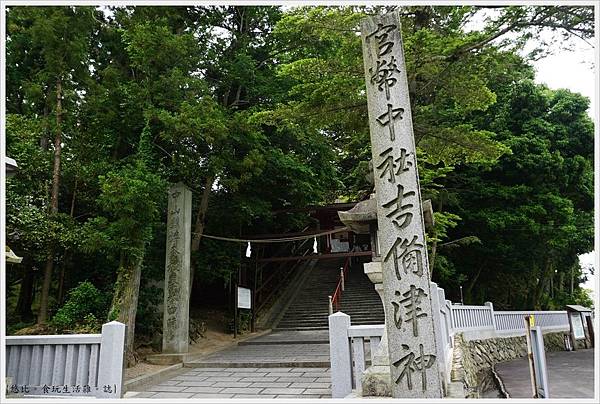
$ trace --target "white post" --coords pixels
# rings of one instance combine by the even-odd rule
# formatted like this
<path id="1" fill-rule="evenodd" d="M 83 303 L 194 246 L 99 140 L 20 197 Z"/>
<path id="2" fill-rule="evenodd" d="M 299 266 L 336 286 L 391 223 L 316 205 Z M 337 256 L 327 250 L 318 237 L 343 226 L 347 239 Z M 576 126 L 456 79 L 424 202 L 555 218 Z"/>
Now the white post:
<path id="1" fill-rule="evenodd" d="M 439 298 L 438 287 L 436 283 L 430 281 L 431 308 L 432 312 L 435 343 L 438 357 L 437 363 L 439 372 L 442 376 L 442 385 L 446 379 L 445 372 L 446 363 L 445 352 L 445 342 L 442 342 L 442 336 L 441 315 Z"/>
<path id="2" fill-rule="evenodd" d="M 362 393 L 362 378 L 365 367 L 364 340 L 363 336 L 352 338 L 351 346 L 352 348 L 352 358 L 354 362 L 354 385 L 357 392 L 360 396 Z"/>
<path id="3" fill-rule="evenodd" d="M 490 312 L 492 324 L 494 328 L 495 331 L 497 331 L 495 316 L 492 302 L 488 302 L 490 301 L 484 303 L 484 305 L 488 307 Z"/>
<path id="4" fill-rule="evenodd" d="M 523 317 L 524 321 L 526 339 L 527 347 L 527 353 L 530 375 L 531 386 L 532 392 L 532 398 L 537 398 L 537 389 L 535 372 L 536 372 L 534 365 L 532 347 L 530 328 L 531 321 L 529 315 Z"/>
<path id="5" fill-rule="evenodd" d="M 454 334 L 453 311 L 452 313 L 452 303 L 450 300 L 446 300 L 446 304 L 448 317 L 448 329 L 450 333 L 450 334 Z"/>
<path id="6" fill-rule="evenodd" d="M 331 390 L 332 398 L 343 398 L 352 392 L 352 364 L 350 346 L 348 335 L 348 329 L 350 326 L 350 317 L 342 312 L 338 312 L 329 316 L 330 365 L 331 367 Z"/>
<path id="7" fill-rule="evenodd" d="M 541 327 L 537 326 L 531 329 L 531 337 L 533 358 L 535 365 L 534 365 L 536 377 L 536 397 L 541 398 L 550 398 L 550 394 L 548 386 L 548 374 L 547 370 L 545 352 L 543 335 Z"/>
<path id="8" fill-rule="evenodd" d="M 113 321 L 103 325 L 102 329 L 98 372 L 98 387 L 100 390 L 98 396 L 117 398 L 121 398 L 124 372 L 125 341 L 126 329 L 126 325 L 117 321 Z"/>
<path id="9" fill-rule="evenodd" d="M 343 268 L 340 270 L 341 286 L 341 290 L 344 291 L 345 291 L 345 284 Z"/>
<path id="10" fill-rule="evenodd" d="M 332 315 L 333 313 L 333 309 L 332 296 L 328 296 L 328 305 L 329 315 Z"/>

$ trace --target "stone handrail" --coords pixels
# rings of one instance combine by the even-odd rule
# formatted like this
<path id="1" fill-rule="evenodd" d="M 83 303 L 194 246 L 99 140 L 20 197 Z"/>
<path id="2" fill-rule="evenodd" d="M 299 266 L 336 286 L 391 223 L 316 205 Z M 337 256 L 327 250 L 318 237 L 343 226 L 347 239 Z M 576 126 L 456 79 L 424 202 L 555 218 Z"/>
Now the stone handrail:
<path id="1" fill-rule="evenodd" d="M 452 305 L 452 318 L 453 330 L 460 331 L 471 329 L 481 329 L 485 328 L 494 329 L 494 318 L 492 305 L 488 302 L 485 306 L 461 305 Z"/>
<path id="2" fill-rule="evenodd" d="M 465 340 L 494 338 L 500 336 L 515 335 L 525 335 L 524 319 L 525 315 L 534 315 L 536 325 L 547 331 L 569 330 L 567 311 L 494 311 L 492 303 L 488 302 L 483 306 L 467 305 L 454 305 L 445 298 L 445 291 L 432 282 L 430 286 L 434 325 L 436 330 L 436 342 L 439 371 L 446 382 L 450 381 L 455 333 L 463 333 Z M 379 346 L 385 329 L 385 325 L 351 325 L 351 317 L 341 312 L 329 315 L 329 330 L 332 394 L 332 398 L 344 398 L 355 389 L 360 394 L 362 386 L 362 376 L 368 364 L 365 353 L 370 354 L 371 364 L 376 355 L 382 354 L 387 356 L 387 346 Z"/>
<path id="3" fill-rule="evenodd" d="M 60 397 L 65 396 L 83 396 L 103 398 L 120 398 L 122 390 L 125 341 L 125 324 L 114 321 L 103 325 L 101 334 L 47 335 L 25 336 L 6 336 L 6 377 L 12 380 L 6 385 L 9 393 L 30 396 Z"/>
<path id="4" fill-rule="evenodd" d="M 379 345 L 384 331 L 384 325 L 358 325 L 352 326 L 350 322 L 350 316 L 341 312 L 337 312 L 329 316 L 330 365 L 331 369 L 331 388 L 332 398 L 342 398 L 351 393 L 353 388 L 360 390 L 362 374 L 368 364 L 366 359 L 365 352 L 369 353 L 371 363 Z"/>
<path id="5" fill-rule="evenodd" d="M 496 330 L 500 332 L 505 332 L 524 331 L 525 327 L 523 318 L 527 315 L 534 315 L 536 325 L 538 325 L 545 329 L 568 329 L 569 325 L 567 313 L 566 311 L 496 311 L 494 314 L 496 325 Z"/>

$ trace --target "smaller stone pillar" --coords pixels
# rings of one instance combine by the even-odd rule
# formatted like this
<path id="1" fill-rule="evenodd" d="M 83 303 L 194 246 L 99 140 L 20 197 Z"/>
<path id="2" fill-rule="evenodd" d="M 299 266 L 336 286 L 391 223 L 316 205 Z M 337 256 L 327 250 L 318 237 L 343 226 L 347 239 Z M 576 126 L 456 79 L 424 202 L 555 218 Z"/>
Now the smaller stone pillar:
<path id="1" fill-rule="evenodd" d="M 190 189 L 182 183 L 178 183 L 170 187 L 168 194 L 168 209 L 164 300 L 163 327 L 163 340 L 162 349 L 163 353 L 188 353 L 189 337 L 189 308 L 190 286 L 190 258 L 191 236 L 192 202 L 192 195 Z"/>
<path id="2" fill-rule="evenodd" d="M 362 396 L 368 396 L 391 397 L 391 382 L 390 365 L 388 353 L 388 347 L 387 328 L 385 328 L 378 348 L 371 346 L 371 350 L 375 350 L 371 366 L 364 371 L 362 379 Z M 381 298 L 385 314 L 386 308 L 384 301 L 384 295 L 382 266 L 380 261 L 374 261 L 364 264 L 364 272 L 374 284 L 374 287 Z"/>

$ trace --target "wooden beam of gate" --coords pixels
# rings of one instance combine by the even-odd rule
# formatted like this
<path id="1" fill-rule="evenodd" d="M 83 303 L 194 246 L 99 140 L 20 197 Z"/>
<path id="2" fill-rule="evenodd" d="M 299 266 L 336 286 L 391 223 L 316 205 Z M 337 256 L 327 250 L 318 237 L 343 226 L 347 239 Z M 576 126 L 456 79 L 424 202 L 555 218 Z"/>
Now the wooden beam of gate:
<path id="1" fill-rule="evenodd" d="M 317 255 L 295 256 L 275 257 L 258 259 L 258 262 L 267 262 L 290 261 L 304 260 L 321 259 L 331 259 L 348 257 L 369 256 L 373 255 L 371 251 L 361 251 L 357 252 L 335 253 Z"/>

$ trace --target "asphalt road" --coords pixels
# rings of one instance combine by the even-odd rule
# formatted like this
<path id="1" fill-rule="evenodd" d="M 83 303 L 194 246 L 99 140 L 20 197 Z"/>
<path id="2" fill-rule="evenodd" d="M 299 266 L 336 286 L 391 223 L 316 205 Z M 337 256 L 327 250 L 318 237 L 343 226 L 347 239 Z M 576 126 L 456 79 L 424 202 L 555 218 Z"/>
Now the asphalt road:
<path id="1" fill-rule="evenodd" d="M 550 393 L 549 398 L 594 398 L 594 349 L 584 349 L 583 350 L 571 351 L 546 352 L 546 357 L 548 372 L 548 381 Z M 503 382 L 510 398 L 532 398 L 531 385 L 527 358 L 496 364 L 496 371 Z"/>

